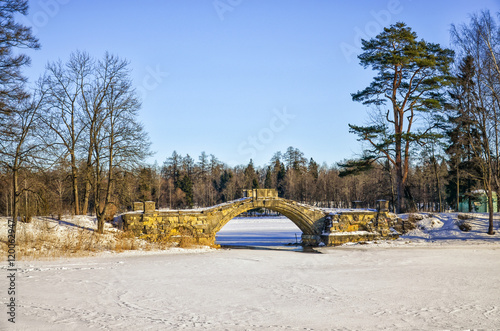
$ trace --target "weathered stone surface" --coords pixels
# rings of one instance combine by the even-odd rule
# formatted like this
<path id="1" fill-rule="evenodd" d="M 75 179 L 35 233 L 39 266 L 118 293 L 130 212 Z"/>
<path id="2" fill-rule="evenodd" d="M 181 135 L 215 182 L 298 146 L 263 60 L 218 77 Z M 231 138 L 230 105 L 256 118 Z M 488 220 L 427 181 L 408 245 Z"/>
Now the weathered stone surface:
<path id="1" fill-rule="evenodd" d="M 389 229 L 389 214 L 385 212 L 381 213 L 364 211 L 346 212 L 334 214 L 328 213 L 320 209 L 278 197 L 276 190 L 266 189 L 245 190 L 244 198 L 208 208 L 194 210 L 158 211 L 154 209 L 154 202 L 152 204 L 145 203 L 144 213 L 138 212 L 123 214 L 124 229 L 133 231 L 137 235 L 154 238 L 161 236 L 174 238 L 182 236 L 192 236 L 197 242 L 213 244 L 215 240 L 215 234 L 229 221 L 242 213 L 252 209 L 265 208 L 276 211 L 290 219 L 302 230 L 302 245 L 317 245 L 322 242 L 328 245 L 336 245 L 351 241 L 373 240 L 373 238 L 388 237 L 392 236 Z"/>
<path id="2" fill-rule="evenodd" d="M 343 244 L 347 242 L 369 241 L 379 239 L 387 239 L 396 238 L 397 234 L 391 232 L 390 228 L 394 225 L 397 219 L 396 215 L 385 212 L 350 211 L 328 215 L 325 224 L 325 228 L 322 234 L 321 238 L 324 244 L 330 246 Z"/>
<path id="3" fill-rule="evenodd" d="M 142 202 L 134 202 L 133 205 L 133 211 L 144 211 L 144 203 Z"/>
<path id="4" fill-rule="evenodd" d="M 388 212 L 389 210 L 389 201 L 385 200 L 377 200 L 377 211 L 382 212 Z"/>
<path id="5" fill-rule="evenodd" d="M 243 190 L 243 197 L 258 198 L 262 199 L 263 198 L 278 198 L 278 194 L 276 190 L 274 189 L 254 189 L 250 190 Z"/>
<path id="6" fill-rule="evenodd" d="M 155 202 L 153 201 L 148 201 L 144 202 L 144 212 L 146 213 L 150 213 L 155 211 Z"/>

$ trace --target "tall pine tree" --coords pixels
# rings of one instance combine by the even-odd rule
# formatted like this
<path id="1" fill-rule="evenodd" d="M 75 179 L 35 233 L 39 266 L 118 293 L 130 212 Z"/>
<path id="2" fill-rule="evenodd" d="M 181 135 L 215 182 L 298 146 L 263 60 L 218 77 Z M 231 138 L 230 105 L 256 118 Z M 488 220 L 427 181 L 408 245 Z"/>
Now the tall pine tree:
<path id="1" fill-rule="evenodd" d="M 417 40 L 417 35 L 403 23 L 399 22 L 387 28 L 373 39 L 362 41 L 363 53 L 358 56 L 360 63 L 364 68 L 371 67 L 376 73 L 372 83 L 365 89 L 352 94 L 353 100 L 369 106 L 376 106 L 380 111 L 385 123 L 374 123 L 368 126 L 360 126 L 349 124 L 350 132 L 357 134 L 360 140 L 367 141 L 371 146 L 369 153 L 379 156 L 384 156 L 393 164 L 396 172 L 397 195 L 396 208 L 397 212 L 401 212 L 404 206 L 403 202 L 405 187 L 409 175 L 410 155 L 413 145 L 420 142 L 427 137 L 428 131 L 424 128 L 416 129 L 416 120 L 419 114 L 432 113 L 441 109 L 443 98 L 443 87 L 450 84 L 450 65 L 453 61 L 454 54 L 452 50 L 441 48 L 439 44 L 429 43 L 423 40 Z"/>

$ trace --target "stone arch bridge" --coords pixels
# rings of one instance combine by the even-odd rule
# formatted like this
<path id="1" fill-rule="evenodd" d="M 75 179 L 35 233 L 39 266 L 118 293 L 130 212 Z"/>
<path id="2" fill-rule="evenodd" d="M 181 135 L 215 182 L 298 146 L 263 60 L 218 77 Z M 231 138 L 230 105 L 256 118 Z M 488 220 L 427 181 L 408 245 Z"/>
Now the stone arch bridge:
<path id="1" fill-rule="evenodd" d="M 327 245 L 337 245 L 347 242 L 366 241 L 384 237 L 392 239 L 395 235 L 388 229 L 395 220 L 394 216 L 383 210 L 378 212 L 355 210 L 334 213 L 318 208 L 278 197 L 276 190 L 270 189 L 255 189 L 253 190 L 245 190 L 243 198 L 207 208 L 187 210 L 155 210 L 154 202 L 134 203 L 134 211 L 122 215 L 124 230 L 131 230 L 138 236 L 153 239 L 163 236 L 177 237 L 188 236 L 195 238 L 200 244 L 215 244 L 215 236 L 218 231 L 233 218 L 249 210 L 260 208 L 266 208 L 278 212 L 291 220 L 302 232 L 302 245 L 314 246 L 323 243 Z"/>

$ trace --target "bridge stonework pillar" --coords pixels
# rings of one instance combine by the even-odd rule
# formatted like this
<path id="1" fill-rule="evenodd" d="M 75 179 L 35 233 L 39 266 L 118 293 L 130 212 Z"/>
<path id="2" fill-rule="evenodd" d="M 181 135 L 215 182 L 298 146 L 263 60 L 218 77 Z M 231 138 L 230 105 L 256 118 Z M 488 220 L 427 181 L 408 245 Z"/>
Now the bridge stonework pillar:
<path id="1" fill-rule="evenodd" d="M 144 202 L 144 212 L 147 213 L 151 213 L 155 211 L 155 202 L 153 201 L 148 201 Z"/>
<path id="2" fill-rule="evenodd" d="M 132 207 L 133 211 L 144 211 L 144 203 L 142 202 L 134 202 Z"/>
<path id="3" fill-rule="evenodd" d="M 389 201 L 385 200 L 377 200 L 377 211 L 380 212 L 388 212 L 389 210 Z"/>

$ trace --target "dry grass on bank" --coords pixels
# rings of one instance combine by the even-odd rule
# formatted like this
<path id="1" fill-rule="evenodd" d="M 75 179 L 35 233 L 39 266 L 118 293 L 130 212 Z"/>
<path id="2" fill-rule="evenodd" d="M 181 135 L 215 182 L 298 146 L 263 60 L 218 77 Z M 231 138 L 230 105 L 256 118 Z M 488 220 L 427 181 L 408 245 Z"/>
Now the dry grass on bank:
<path id="1" fill-rule="evenodd" d="M 115 228 L 111 224 L 106 223 L 104 234 L 99 234 L 94 231 L 96 227 L 95 218 L 84 216 L 69 217 L 60 221 L 47 217 L 34 218 L 30 223 L 18 222 L 16 237 L 16 260 L 45 259 L 64 257 L 78 257 L 94 255 L 103 252 L 120 252 L 132 250 L 141 250 L 145 251 L 156 250 L 163 250 L 174 247 L 186 248 L 197 247 L 196 243 L 190 238 L 181 238 L 180 242 L 173 242 L 164 237 L 152 242 L 135 237 L 132 232 L 124 232 Z M 8 251 L 7 232 L 8 222 L 6 218 L 0 218 L 0 254 L 5 260 Z"/>

